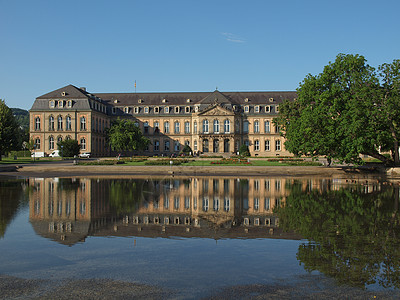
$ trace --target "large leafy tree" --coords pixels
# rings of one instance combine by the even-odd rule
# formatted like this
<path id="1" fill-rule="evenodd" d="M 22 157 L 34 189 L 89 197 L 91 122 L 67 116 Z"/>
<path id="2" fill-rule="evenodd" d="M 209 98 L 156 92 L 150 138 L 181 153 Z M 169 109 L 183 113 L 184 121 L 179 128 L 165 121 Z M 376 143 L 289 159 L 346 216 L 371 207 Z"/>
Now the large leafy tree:
<path id="1" fill-rule="evenodd" d="M 0 161 L 2 155 L 11 150 L 17 145 L 18 141 L 18 125 L 14 117 L 11 109 L 6 105 L 4 100 L 0 99 Z"/>
<path id="2" fill-rule="evenodd" d="M 379 80 L 374 68 L 368 65 L 365 58 L 359 55 L 351 55 L 339 54 L 334 62 L 324 67 L 323 72 L 316 76 L 308 75 L 297 89 L 298 97 L 295 102 L 286 102 L 280 106 L 280 116 L 274 121 L 282 127 L 282 133 L 286 139 L 285 148 L 296 155 L 319 156 L 326 156 L 330 159 L 335 159 L 344 162 L 361 164 L 360 154 L 369 155 L 385 162 L 389 162 L 389 159 L 380 153 L 381 149 L 388 148 L 394 151 L 393 140 L 388 129 L 388 124 L 383 122 L 381 105 L 382 91 Z"/>
<path id="3" fill-rule="evenodd" d="M 63 156 L 64 157 L 73 157 L 79 155 L 80 151 L 80 145 L 77 140 L 70 139 L 66 139 L 66 140 L 58 142 L 57 144 L 60 151 L 62 150 L 62 153 L 59 154 Z"/>
<path id="4" fill-rule="evenodd" d="M 387 124 L 387 143 L 383 145 L 384 150 L 390 150 L 392 154 L 392 159 L 396 165 L 400 165 L 399 150 L 400 128 L 400 60 L 394 60 L 392 63 L 379 66 L 379 74 L 381 81 L 381 88 L 382 94 L 377 104 L 377 111 L 381 122 Z"/>
<path id="5" fill-rule="evenodd" d="M 150 143 L 149 139 L 145 138 L 137 125 L 133 122 L 129 120 L 123 119 L 117 119 L 110 127 L 107 132 L 107 139 L 110 146 L 116 151 L 128 151 L 143 150 Z"/>

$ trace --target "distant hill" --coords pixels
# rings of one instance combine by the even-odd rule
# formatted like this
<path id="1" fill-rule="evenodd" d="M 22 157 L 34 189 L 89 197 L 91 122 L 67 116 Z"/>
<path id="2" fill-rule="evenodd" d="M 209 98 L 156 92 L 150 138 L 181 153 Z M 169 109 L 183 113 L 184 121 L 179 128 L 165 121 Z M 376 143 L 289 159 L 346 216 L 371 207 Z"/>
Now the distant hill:
<path id="1" fill-rule="evenodd" d="M 20 126 L 25 129 L 29 128 L 29 112 L 26 110 L 21 109 L 17 108 L 11 108 L 12 111 L 19 125 Z"/>

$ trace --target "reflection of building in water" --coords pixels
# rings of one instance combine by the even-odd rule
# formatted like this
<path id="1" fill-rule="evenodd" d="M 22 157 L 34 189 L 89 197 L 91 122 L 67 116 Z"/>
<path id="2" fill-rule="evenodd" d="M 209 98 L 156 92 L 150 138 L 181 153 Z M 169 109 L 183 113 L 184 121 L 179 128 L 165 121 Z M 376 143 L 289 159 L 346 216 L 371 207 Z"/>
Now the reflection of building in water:
<path id="1" fill-rule="evenodd" d="M 104 215 L 108 208 L 108 203 L 103 196 L 101 185 L 95 184 L 89 179 L 34 178 L 29 181 L 31 189 L 30 196 L 30 221 L 36 232 L 46 237 L 60 241 L 66 244 L 72 244 L 83 240 L 91 229 Z M 91 201 L 93 195 L 96 195 L 96 201 Z"/>
<path id="2" fill-rule="evenodd" d="M 171 236 L 217 238 L 248 238 L 263 237 L 286 238 L 300 238 L 292 234 L 280 232 L 278 219 L 273 212 L 274 208 L 284 203 L 290 189 L 297 181 L 305 192 L 313 190 L 334 190 L 350 182 L 328 179 L 312 179 L 296 180 L 289 178 L 266 178 L 256 177 L 244 179 L 209 177 L 180 179 L 171 177 L 171 178 L 149 180 L 133 179 L 31 179 L 30 212 L 30 221 L 38 234 L 70 245 L 84 240 L 87 235 L 106 236 L 110 235 L 125 236 L 133 236 L 166 237 Z M 379 185 L 371 181 L 364 188 L 364 192 L 379 190 Z"/>

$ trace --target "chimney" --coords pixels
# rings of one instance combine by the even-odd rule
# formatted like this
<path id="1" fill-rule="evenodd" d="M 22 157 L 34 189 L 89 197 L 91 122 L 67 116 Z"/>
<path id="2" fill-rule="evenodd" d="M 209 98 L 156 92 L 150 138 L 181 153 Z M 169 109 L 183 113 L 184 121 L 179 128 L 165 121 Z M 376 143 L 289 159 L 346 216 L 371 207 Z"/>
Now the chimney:
<path id="1" fill-rule="evenodd" d="M 86 92 L 86 87 L 81 87 L 80 89 Z"/>

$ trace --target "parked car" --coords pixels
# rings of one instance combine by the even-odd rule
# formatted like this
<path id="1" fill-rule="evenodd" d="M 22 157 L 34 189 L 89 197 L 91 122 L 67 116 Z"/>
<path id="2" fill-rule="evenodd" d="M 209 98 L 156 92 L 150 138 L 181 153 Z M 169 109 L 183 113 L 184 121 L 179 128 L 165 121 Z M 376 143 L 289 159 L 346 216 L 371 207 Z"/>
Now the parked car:
<path id="1" fill-rule="evenodd" d="M 58 150 L 53 151 L 50 155 L 49 153 L 49 157 L 60 157 L 60 151 Z"/>
<path id="2" fill-rule="evenodd" d="M 91 154 L 87 152 L 83 153 L 81 153 L 79 154 L 79 158 L 90 158 L 90 156 Z"/>
<path id="3" fill-rule="evenodd" d="M 36 158 L 41 157 L 45 157 L 45 153 L 43 152 L 36 152 L 36 151 L 32 153 L 31 154 L 32 159 L 34 157 Z"/>

